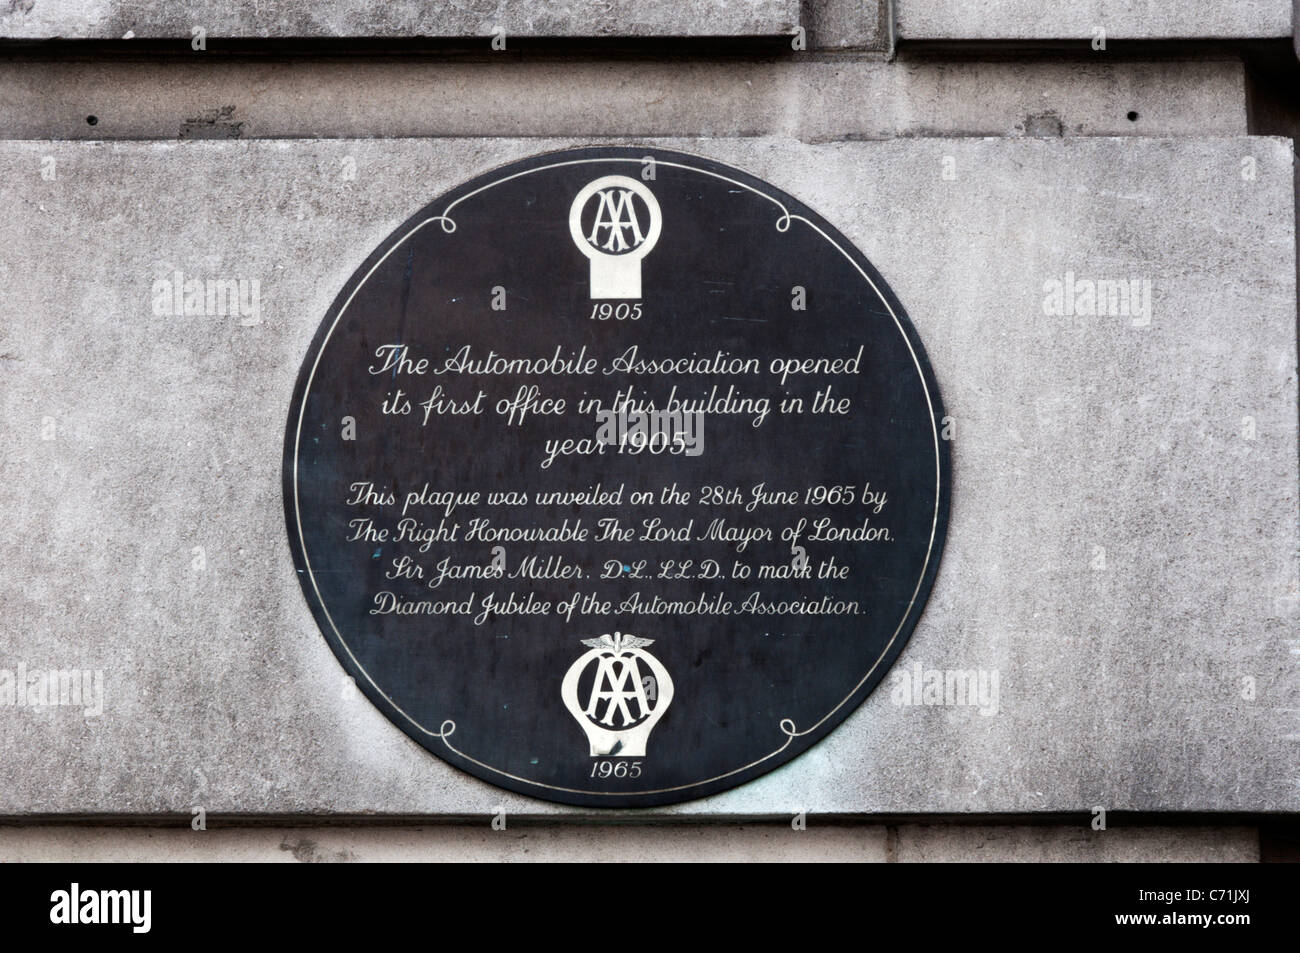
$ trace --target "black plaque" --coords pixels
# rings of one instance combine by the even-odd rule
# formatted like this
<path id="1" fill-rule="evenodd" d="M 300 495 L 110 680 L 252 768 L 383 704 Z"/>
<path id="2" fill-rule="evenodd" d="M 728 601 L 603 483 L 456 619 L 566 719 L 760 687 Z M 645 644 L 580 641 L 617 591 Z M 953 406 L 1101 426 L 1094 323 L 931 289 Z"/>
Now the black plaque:
<path id="1" fill-rule="evenodd" d="M 883 677 L 917 623 L 935 576 L 946 529 L 950 472 L 938 391 L 917 335 L 899 302 L 867 259 L 821 216 L 762 180 L 710 160 L 656 149 L 594 148 L 539 155 L 479 177 L 438 198 L 392 233 L 346 283 L 315 336 L 293 395 L 285 445 L 284 487 L 288 530 L 299 578 L 322 633 L 360 689 L 405 733 L 449 763 L 503 788 L 570 804 L 616 807 L 667 804 L 732 788 L 797 757 L 844 720 Z"/>

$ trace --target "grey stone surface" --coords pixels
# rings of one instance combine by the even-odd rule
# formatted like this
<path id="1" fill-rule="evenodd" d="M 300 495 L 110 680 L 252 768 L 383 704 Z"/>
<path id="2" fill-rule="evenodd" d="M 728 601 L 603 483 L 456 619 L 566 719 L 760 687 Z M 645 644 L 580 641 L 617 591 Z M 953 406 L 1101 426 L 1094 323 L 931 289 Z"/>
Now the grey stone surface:
<path id="1" fill-rule="evenodd" d="M 947 548 L 930 604 L 897 669 L 985 669 L 1000 673 L 999 710 L 894 705 L 888 681 L 835 734 L 793 763 L 735 791 L 652 813 L 681 817 L 787 817 L 794 813 L 1014 812 L 1116 810 L 1276 811 L 1300 809 L 1298 657 L 1296 303 L 1291 144 L 1287 140 L 1234 137 L 1193 139 L 933 140 L 808 145 L 776 139 L 664 141 L 660 143 L 736 164 L 801 198 L 845 232 L 880 269 L 919 327 L 955 425 L 953 508 Z M 288 402 L 301 358 L 333 295 L 374 246 L 410 213 L 450 186 L 501 163 L 574 140 L 449 140 L 109 143 L 8 142 L 0 146 L 4 255 L 0 259 L 0 415 L 8 444 L 0 462 L 2 667 L 102 670 L 105 712 L 95 719 L 68 708 L 0 708 L 0 814 L 330 814 L 486 816 L 590 814 L 504 793 L 457 772 L 419 748 L 347 687 L 299 592 L 283 529 L 279 463 Z M 256 318 L 154 316 L 151 287 L 180 269 L 186 276 L 259 279 L 261 308 Z M 1046 282 L 1076 278 L 1150 281 L 1151 319 L 1045 315 Z"/>
<path id="2" fill-rule="evenodd" d="M 1122 828 L 1095 833 L 1085 826 L 899 826 L 823 823 L 814 818 L 805 830 L 795 831 L 785 824 L 745 825 L 717 824 L 594 827 L 586 825 L 511 824 L 498 832 L 485 823 L 474 826 L 376 827 L 211 828 L 197 833 L 187 828 L 117 828 L 69 826 L 0 827 L 0 862 L 130 862 L 153 863 L 196 862 L 319 863 L 342 862 L 784 862 L 1007 862 L 1044 861 L 1253 862 L 1259 859 L 1258 833 L 1250 827 Z"/>
<path id="3" fill-rule="evenodd" d="M 897 830 L 893 860 L 903 863 L 970 862 L 1042 863 L 1046 862 L 1149 863 L 1254 863 L 1260 860 L 1258 831 L 1249 827 L 1115 828 L 1095 832 L 1090 826 L 997 826 L 959 825 L 901 825 Z"/>
<path id="4" fill-rule="evenodd" d="M 811 40 L 811 48 L 829 50 L 857 49 L 868 50 L 889 50 L 892 45 L 892 24 L 890 0 L 803 0 L 802 22 Z"/>
<path id="5" fill-rule="evenodd" d="M 923 0 L 894 0 L 898 38 L 916 40 L 951 39 L 1079 39 L 1082 44 L 1090 42 L 1097 27 L 1104 28 L 1107 39 L 1248 38 L 1287 37 L 1292 35 L 1291 0 L 1058 0 Z"/>
<path id="6" fill-rule="evenodd" d="M 165 64 L 120 60 L 0 63 L 0 138 L 204 138 L 615 135 L 781 136 L 803 139 L 1044 135 L 1233 135 L 1247 132 L 1245 77 L 1241 60 L 1135 62 L 950 62 L 901 58 L 889 64 L 848 54 L 810 54 L 794 61 L 667 62 L 648 60 L 503 63 L 403 60 L 359 62 L 186 59 Z"/>
<path id="7" fill-rule="evenodd" d="M 208 37 L 398 37 L 419 35 L 437 37 L 485 37 L 502 28 L 508 37 L 685 36 L 733 36 L 790 34 L 799 23 L 799 0 L 674 0 L 670 3 L 641 0 L 549 0 L 545 3 L 508 0 L 387 0 L 377 3 L 354 0 L 214 0 L 183 4 L 160 0 L 18 0 L 6 4 L 0 15 L 0 36 L 18 38 L 181 38 L 189 45 L 194 26 L 204 29 Z"/>

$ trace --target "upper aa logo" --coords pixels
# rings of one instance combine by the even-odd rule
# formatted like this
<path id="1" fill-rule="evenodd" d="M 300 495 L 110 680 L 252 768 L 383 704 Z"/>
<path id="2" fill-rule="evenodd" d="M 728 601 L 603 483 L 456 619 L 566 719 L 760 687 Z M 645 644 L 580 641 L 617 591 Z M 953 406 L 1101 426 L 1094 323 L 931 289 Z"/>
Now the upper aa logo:
<path id="1" fill-rule="evenodd" d="M 617 633 L 580 641 L 591 648 L 576 660 L 566 672 L 561 688 L 561 696 L 566 707 L 588 737 L 590 755 L 644 756 L 649 735 L 671 704 L 674 691 L 672 680 L 662 663 L 643 649 L 654 640 Z"/>
<path id="2" fill-rule="evenodd" d="M 643 183 L 625 176 L 611 175 L 597 178 L 580 190 L 570 206 L 569 223 L 571 236 L 578 248 L 590 261 L 590 295 L 592 299 L 639 299 L 641 295 L 641 262 L 657 243 L 662 229 L 662 214 L 655 196 Z"/>

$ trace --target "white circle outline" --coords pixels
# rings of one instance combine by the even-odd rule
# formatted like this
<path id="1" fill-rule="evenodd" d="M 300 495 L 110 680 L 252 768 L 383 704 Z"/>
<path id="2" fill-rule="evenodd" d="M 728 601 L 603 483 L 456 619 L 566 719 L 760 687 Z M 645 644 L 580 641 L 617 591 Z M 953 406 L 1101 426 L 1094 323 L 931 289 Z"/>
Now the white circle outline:
<path id="1" fill-rule="evenodd" d="M 656 198 L 648 187 L 634 179 L 620 175 L 608 175 L 596 179 L 586 185 L 578 192 L 570 206 L 569 227 L 572 240 L 585 257 L 593 261 L 606 259 L 624 261 L 639 261 L 645 258 L 658 242 L 662 229 L 662 213 Z M 582 212 L 587 202 L 600 191 L 613 187 L 623 187 L 629 189 L 646 203 L 650 216 L 650 229 L 640 245 L 630 251 L 619 254 L 607 254 L 592 246 L 583 235 L 581 221 Z"/>

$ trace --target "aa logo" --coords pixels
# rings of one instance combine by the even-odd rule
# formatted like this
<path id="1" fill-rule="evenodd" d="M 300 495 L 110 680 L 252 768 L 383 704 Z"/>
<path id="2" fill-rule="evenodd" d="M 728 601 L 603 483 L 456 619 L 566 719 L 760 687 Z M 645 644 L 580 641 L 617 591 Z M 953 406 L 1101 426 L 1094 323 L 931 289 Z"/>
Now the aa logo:
<path id="1" fill-rule="evenodd" d="M 616 175 L 601 177 L 589 183 L 575 197 L 570 207 L 569 221 L 571 237 L 578 248 L 590 261 L 591 298 L 641 298 L 641 260 L 655 247 L 662 229 L 662 214 L 657 199 L 645 184 L 629 177 Z"/>
<path id="2" fill-rule="evenodd" d="M 644 756 L 649 733 L 662 717 L 672 700 L 673 683 L 665 667 L 644 648 L 654 641 L 617 633 L 581 641 L 590 648 L 568 668 L 561 687 L 561 697 L 566 707 L 588 736 L 590 755 Z"/>

